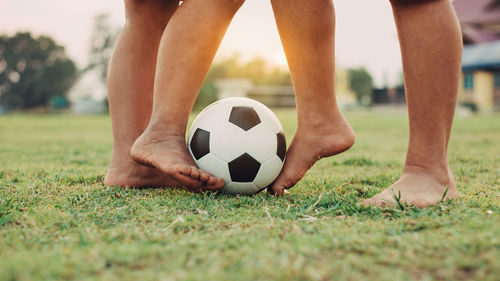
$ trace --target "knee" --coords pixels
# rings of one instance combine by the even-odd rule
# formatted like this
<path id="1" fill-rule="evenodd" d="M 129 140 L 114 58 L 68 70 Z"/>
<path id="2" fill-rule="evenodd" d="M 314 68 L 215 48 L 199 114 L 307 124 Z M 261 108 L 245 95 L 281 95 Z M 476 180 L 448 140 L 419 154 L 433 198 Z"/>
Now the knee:
<path id="1" fill-rule="evenodd" d="M 167 1 L 159 0 L 124 0 L 125 4 L 125 10 L 126 18 L 128 23 L 139 24 L 160 25 L 164 26 L 168 21 L 171 15 L 175 10 L 178 5 L 178 1 L 172 0 Z"/>

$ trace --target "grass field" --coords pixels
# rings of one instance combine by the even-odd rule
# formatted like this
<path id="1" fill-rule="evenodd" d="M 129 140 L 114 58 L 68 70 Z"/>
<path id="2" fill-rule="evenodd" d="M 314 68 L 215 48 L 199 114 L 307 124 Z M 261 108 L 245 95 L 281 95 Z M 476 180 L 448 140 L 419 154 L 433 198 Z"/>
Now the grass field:
<path id="1" fill-rule="evenodd" d="M 375 194 L 399 177 L 407 142 L 407 119 L 405 113 L 354 112 L 346 114 L 357 133 L 357 142 L 351 150 L 339 156 L 320 161 L 287 197 L 275 198 L 262 193 L 252 197 L 240 197 L 221 194 L 190 194 L 182 190 L 160 189 L 126 190 L 102 186 L 112 146 L 109 117 L 14 115 L 0 117 L 0 280 L 332 280 L 500 280 L 500 115 L 456 119 L 450 146 L 450 160 L 462 197 L 457 203 L 446 202 L 428 209 L 405 208 L 383 209 L 357 207 L 356 203 Z M 292 111 L 277 111 L 290 141 L 294 131 L 295 116 Z"/>

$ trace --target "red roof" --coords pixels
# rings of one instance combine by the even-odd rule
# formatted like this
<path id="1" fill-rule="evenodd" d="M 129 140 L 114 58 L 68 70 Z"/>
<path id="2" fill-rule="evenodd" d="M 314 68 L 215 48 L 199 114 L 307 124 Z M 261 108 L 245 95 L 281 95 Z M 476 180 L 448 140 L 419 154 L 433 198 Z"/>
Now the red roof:
<path id="1" fill-rule="evenodd" d="M 455 0 L 453 3 L 458 17 L 462 26 L 465 40 L 475 42 L 488 42 L 500 39 L 500 32 L 493 32 L 485 30 L 483 27 L 495 24 L 500 24 L 500 0 Z"/>
<path id="2" fill-rule="evenodd" d="M 493 23 L 500 23 L 500 5 L 497 4 L 498 1 L 488 0 L 454 0 L 454 6 L 461 23 L 468 24 Z"/>

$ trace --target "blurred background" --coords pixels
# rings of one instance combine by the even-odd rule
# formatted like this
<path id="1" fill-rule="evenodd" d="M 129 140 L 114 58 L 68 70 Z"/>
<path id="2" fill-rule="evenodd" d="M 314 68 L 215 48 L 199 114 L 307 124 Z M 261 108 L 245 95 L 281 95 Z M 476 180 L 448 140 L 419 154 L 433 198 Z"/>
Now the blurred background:
<path id="1" fill-rule="evenodd" d="M 124 9 L 122 1 L 106 1 L 90 0 L 78 4 L 74 1 L 54 0 L 2 0 L 0 15 L 0 114 L 15 112 L 98 114 L 107 112 L 106 78 L 108 62 L 116 39 L 124 22 Z M 337 62 L 336 85 L 339 104 L 345 109 L 404 107 L 405 102 L 404 86 L 397 35 L 388 0 L 336 0 L 337 24 Z M 252 0 L 246 2 L 235 17 L 223 41 L 198 97 L 195 107 L 200 109 L 219 98 L 230 96 L 245 96 L 259 100 L 272 107 L 295 107 L 293 88 L 269 0 Z M 454 4 L 462 26 L 465 46 L 459 96 L 459 114 L 467 115 L 478 112 L 492 112 L 500 109 L 500 0 L 454 0 Z"/>

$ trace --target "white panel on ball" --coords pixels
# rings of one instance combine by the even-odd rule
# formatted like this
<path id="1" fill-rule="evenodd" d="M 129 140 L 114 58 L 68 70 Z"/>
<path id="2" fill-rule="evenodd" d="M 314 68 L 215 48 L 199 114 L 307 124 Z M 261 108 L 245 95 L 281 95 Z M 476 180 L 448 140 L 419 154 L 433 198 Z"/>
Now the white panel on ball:
<path id="1" fill-rule="evenodd" d="M 233 160 L 246 152 L 246 148 L 243 144 L 246 136 L 242 129 L 228 122 L 224 122 L 211 132 L 210 151 L 222 160 L 229 162 Z"/>
<path id="2" fill-rule="evenodd" d="M 274 156 L 274 157 L 263 164 L 262 164 L 256 177 L 254 181 L 255 185 L 259 187 L 265 187 L 272 183 L 277 177 L 281 171 L 283 164 L 281 160 L 278 156 Z"/>
<path id="3" fill-rule="evenodd" d="M 277 151 L 277 137 L 265 124 L 261 123 L 253 128 L 246 132 L 244 137 L 240 145 L 245 146 L 245 152 L 252 156 L 254 158 L 261 163 L 268 161 L 271 157 L 275 156 Z"/>
<path id="4" fill-rule="evenodd" d="M 266 124 L 275 134 L 279 133 L 279 132 L 283 131 L 282 125 L 281 124 L 279 120 L 273 112 L 263 104 L 256 102 L 254 109 L 257 109 L 256 110 L 258 114 L 261 119 L 262 123 Z"/>
<path id="5" fill-rule="evenodd" d="M 260 190 L 256 185 L 251 182 L 247 183 L 233 182 L 229 182 L 231 183 L 226 184 L 224 188 L 224 191 L 229 193 L 240 194 L 249 195 L 254 194 Z"/>
<path id="6" fill-rule="evenodd" d="M 230 115 L 228 114 L 231 110 L 231 106 L 224 106 L 224 104 L 220 104 L 222 105 L 216 107 L 212 106 L 208 107 L 200 113 L 196 119 L 192 122 L 192 128 L 200 128 L 210 132 L 218 127 L 222 124 L 226 123 L 227 121 L 225 117 Z M 189 141 L 190 141 L 195 130 L 191 130 L 189 137 Z M 203 119 L 198 117 L 203 116 Z"/>
<path id="7" fill-rule="evenodd" d="M 221 160 L 211 153 L 209 153 L 197 161 L 197 164 L 199 168 L 210 173 L 219 177 L 223 178 L 225 183 L 229 183 L 231 180 L 228 167 L 227 162 Z"/>
<path id="8" fill-rule="evenodd" d="M 247 153 L 261 163 L 265 162 L 275 155 L 277 150 L 277 139 L 275 134 L 264 124 L 260 124 L 246 132 L 239 128 L 229 123 L 214 130 L 211 134 L 210 151 L 222 160 L 231 161 L 245 153 Z"/>

